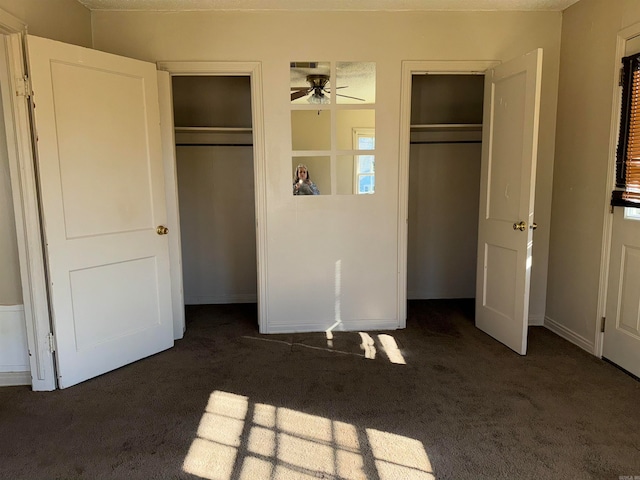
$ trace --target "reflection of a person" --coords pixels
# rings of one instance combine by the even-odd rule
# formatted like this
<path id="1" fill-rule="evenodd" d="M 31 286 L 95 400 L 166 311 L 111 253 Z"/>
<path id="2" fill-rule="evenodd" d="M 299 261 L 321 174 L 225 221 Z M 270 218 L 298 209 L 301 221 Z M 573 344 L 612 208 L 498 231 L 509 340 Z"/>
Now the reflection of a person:
<path id="1" fill-rule="evenodd" d="M 299 164 L 296 168 L 294 176 L 293 187 L 293 195 L 318 195 L 320 194 L 319 190 L 315 184 L 310 180 L 309 175 L 308 168 L 304 164 Z"/>

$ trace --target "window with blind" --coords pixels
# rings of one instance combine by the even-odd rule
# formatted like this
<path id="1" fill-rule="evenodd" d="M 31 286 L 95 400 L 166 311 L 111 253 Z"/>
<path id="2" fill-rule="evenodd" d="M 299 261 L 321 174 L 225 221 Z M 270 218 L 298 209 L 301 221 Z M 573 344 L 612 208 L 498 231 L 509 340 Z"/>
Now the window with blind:
<path id="1" fill-rule="evenodd" d="M 612 205 L 636 207 L 640 206 L 640 53 L 622 59 L 623 64 L 622 77 L 622 100 L 620 130 L 616 163 L 616 188 L 612 195 Z"/>

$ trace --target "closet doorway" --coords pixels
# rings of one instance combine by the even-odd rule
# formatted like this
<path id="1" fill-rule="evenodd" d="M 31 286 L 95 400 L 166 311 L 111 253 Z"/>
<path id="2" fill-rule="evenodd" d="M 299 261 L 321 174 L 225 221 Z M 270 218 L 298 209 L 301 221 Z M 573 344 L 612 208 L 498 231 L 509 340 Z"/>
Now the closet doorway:
<path id="1" fill-rule="evenodd" d="M 258 303 L 257 235 L 256 168 L 254 157 L 252 91 L 252 77 L 247 75 L 181 75 L 172 75 L 173 116 L 175 132 L 176 172 L 180 225 L 183 292 L 185 305 L 237 303 Z"/>
<path id="2" fill-rule="evenodd" d="M 407 299 L 475 299 L 478 233 L 478 217 L 481 175 L 484 74 L 413 74 L 411 81 L 411 118 L 409 160 L 407 253 Z"/>
<path id="3" fill-rule="evenodd" d="M 478 213 L 475 221 L 458 217 L 466 208 L 457 212 L 450 207 L 465 190 L 461 178 L 464 168 L 456 168 L 451 174 L 454 180 L 445 190 L 456 193 L 439 204 L 448 218 L 444 225 L 462 227 L 451 240 L 457 242 L 464 238 L 474 239 L 477 244 L 475 311 L 476 326 L 521 355 L 526 354 L 533 239 L 533 233 L 537 226 L 534 220 L 534 199 L 541 92 L 542 64 L 543 49 L 537 49 L 506 61 L 404 61 L 402 65 L 402 80 L 400 144 L 398 242 L 400 263 L 398 285 L 399 298 L 407 299 L 408 266 L 412 263 L 408 254 L 410 161 L 412 125 L 412 86 L 414 75 L 484 75 L 481 153 L 480 157 L 479 201 L 472 209 Z M 477 124 L 460 123 L 457 114 L 466 110 L 466 102 L 447 110 L 453 114 L 452 120 L 428 119 L 426 124 L 414 124 L 413 130 L 423 129 L 435 134 L 458 134 L 465 130 L 477 129 Z M 399 328 L 406 326 L 406 301 L 399 301 L 398 306 Z M 436 112 L 445 94 L 435 94 L 428 112 Z M 458 101 L 474 89 L 468 86 L 450 96 Z M 442 143 L 454 139 L 438 138 L 424 140 Z M 442 183 L 447 176 L 437 173 L 435 177 Z M 477 224 L 477 236 L 471 233 Z M 461 248 L 454 244 L 454 252 Z"/>

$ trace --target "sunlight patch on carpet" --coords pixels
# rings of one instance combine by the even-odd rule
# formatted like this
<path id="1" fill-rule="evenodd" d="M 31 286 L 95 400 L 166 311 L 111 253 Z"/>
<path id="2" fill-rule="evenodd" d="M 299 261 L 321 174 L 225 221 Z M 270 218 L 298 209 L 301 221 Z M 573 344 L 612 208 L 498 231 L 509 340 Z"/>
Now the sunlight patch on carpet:
<path id="1" fill-rule="evenodd" d="M 272 339 L 254 336 L 242 336 L 245 339 L 277 344 L 290 347 L 294 346 L 312 350 L 317 350 L 361 357 L 370 360 L 382 359 L 384 362 L 384 356 L 377 356 L 378 350 L 384 352 L 390 363 L 401 365 L 406 365 L 406 360 L 394 337 L 388 334 L 381 334 L 376 336 L 377 340 L 366 332 L 356 332 L 360 339 L 360 343 L 352 342 L 350 336 L 357 334 L 354 332 L 341 332 L 333 334 L 332 327 L 323 333 L 326 338 L 327 347 L 323 347 L 299 342 L 292 342 L 276 339 Z M 344 348 L 340 349 L 334 348 L 334 339 L 339 338 L 339 344 Z"/>
<path id="2" fill-rule="evenodd" d="M 372 429 L 367 429 L 367 435 L 375 460 L 377 470 L 381 479 L 435 479 L 428 456 L 421 442 L 406 437 Z"/>
<path id="3" fill-rule="evenodd" d="M 183 471 L 209 479 L 227 479 L 231 478 L 245 422 L 245 418 L 248 407 L 248 398 L 241 396 L 219 391 L 215 391 L 210 398 L 197 430 L 197 437 L 193 442 L 183 465 Z"/>
<path id="4" fill-rule="evenodd" d="M 375 343 L 372 337 L 368 333 L 364 332 L 358 332 L 361 338 L 362 343 L 360 347 L 364 352 L 365 358 L 370 359 L 376 359 L 376 352 Z"/>
<path id="5" fill-rule="evenodd" d="M 376 478 L 380 480 L 406 479 L 435 480 L 428 456 L 421 442 L 399 435 L 372 429 L 364 429 L 351 424 L 272 405 L 250 402 L 248 397 L 215 390 L 211 395 L 197 430 L 197 434 L 183 463 L 183 471 L 207 480 L 256 479 L 261 478 L 274 480 L 320 478 L 339 480 Z"/>
<path id="6" fill-rule="evenodd" d="M 395 340 L 391 335 L 385 334 L 380 334 L 378 338 L 390 362 L 396 364 L 401 364 L 405 366 L 406 362 L 402 354 L 399 349 Z"/>

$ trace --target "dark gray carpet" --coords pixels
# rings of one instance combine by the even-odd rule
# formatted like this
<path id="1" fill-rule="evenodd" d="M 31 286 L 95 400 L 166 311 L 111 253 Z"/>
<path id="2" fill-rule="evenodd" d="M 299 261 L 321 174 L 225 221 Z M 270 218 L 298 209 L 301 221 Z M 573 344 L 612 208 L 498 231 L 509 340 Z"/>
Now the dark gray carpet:
<path id="1" fill-rule="evenodd" d="M 406 330 L 361 334 L 336 332 L 331 340 L 324 334 L 258 335 L 254 305 L 228 305 L 188 307 L 188 333 L 174 348 L 66 390 L 38 394 L 25 387 L 0 388 L 0 479 L 196 479 L 360 478 L 365 479 L 613 479 L 640 474 L 640 382 L 540 327 L 530 328 L 528 356 L 520 357 L 474 327 L 472 301 L 410 301 Z"/>

